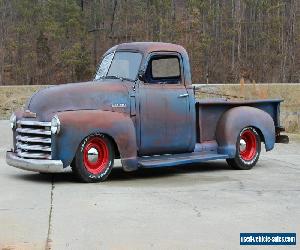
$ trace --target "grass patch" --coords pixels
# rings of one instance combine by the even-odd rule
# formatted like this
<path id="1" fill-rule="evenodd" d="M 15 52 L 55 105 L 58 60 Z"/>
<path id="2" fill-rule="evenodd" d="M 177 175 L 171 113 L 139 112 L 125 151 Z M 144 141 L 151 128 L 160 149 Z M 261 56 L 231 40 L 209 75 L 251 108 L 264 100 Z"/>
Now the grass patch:
<path id="1" fill-rule="evenodd" d="M 9 119 L 9 118 L 13 111 L 22 108 L 27 101 L 30 96 L 36 91 L 40 89 L 46 87 L 44 86 L 37 85 L 33 86 L 29 86 L 23 85 L 21 86 L 1 86 L 0 89 L 0 119 Z"/>

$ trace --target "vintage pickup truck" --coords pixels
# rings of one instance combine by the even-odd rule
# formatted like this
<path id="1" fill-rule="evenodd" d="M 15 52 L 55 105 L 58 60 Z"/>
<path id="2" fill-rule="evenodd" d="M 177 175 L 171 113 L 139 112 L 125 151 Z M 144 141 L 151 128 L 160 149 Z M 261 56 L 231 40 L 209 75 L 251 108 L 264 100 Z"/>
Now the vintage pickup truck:
<path id="1" fill-rule="evenodd" d="M 132 171 L 143 168 L 161 167 L 192 163 L 198 163 L 210 160 L 226 159 L 229 165 L 236 169 L 249 170 L 257 163 L 263 142 L 267 151 L 273 149 L 275 142 L 288 142 L 288 137 L 280 134 L 284 129 L 279 123 L 280 100 L 231 101 L 223 100 L 195 100 L 191 79 L 189 60 L 186 50 L 182 47 L 174 44 L 150 42 L 138 42 L 121 44 L 111 48 L 104 54 L 93 81 L 49 87 L 36 92 L 28 101 L 23 110 L 17 111 L 12 115 L 10 121 L 13 132 L 13 147 L 6 155 L 7 164 L 15 167 L 36 172 L 63 172 L 70 166 L 75 175 L 83 182 L 98 182 L 106 179 L 114 165 L 114 159 L 121 159 L 122 166 L 125 171 Z"/>

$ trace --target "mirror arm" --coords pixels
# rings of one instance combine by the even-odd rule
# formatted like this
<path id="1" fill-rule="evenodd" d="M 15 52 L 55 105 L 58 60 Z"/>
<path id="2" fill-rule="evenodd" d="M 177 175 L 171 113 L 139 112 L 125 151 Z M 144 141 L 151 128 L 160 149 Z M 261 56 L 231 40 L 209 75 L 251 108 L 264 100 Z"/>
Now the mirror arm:
<path id="1" fill-rule="evenodd" d="M 138 79 L 141 81 L 145 81 L 145 71 L 143 70 L 139 70 L 138 75 Z"/>

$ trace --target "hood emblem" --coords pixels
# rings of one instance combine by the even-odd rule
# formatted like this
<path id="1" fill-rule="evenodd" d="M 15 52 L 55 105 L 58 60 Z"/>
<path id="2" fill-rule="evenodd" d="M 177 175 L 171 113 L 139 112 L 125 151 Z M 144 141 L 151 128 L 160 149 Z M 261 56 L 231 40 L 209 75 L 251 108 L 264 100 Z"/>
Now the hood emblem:
<path id="1" fill-rule="evenodd" d="M 28 118 L 36 118 L 36 113 L 32 112 L 29 110 L 25 110 L 23 116 L 23 117 Z"/>
<path id="2" fill-rule="evenodd" d="M 127 105 L 123 103 L 115 103 L 117 104 L 112 104 L 112 108 L 125 108 Z"/>

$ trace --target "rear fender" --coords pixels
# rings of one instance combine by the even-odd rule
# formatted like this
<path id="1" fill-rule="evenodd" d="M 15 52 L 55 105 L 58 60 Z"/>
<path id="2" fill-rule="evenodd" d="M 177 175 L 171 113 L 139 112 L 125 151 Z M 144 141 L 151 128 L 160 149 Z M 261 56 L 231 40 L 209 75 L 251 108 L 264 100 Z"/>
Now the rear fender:
<path id="1" fill-rule="evenodd" d="M 262 140 L 264 141 L 266 150 L 268 151 L 273 149 L 275 141 L 275 129 L 274 122 L 271 116 L 266 112 L 256 108 L 247 106 L 233 108 L 225 112 L 221 117 L 217 125 L 216 134 L 216 139 L 218 143 L 218 152 L 222 154 L 227 154 L 233 158 L 236 153 L 236 144 L 238 136 L 241 130 L 246 127 L 250 126 L 258 129 L 258 131 L 262 136 Z"/>
<path id="2" fill-rule="evenodd" d="M 112 138 L 117 145 L 124 170 L 129 171 L 135 170 L 137 167 L 137 150 L 135 128 L 133 123 L 129 116 L 122 113 L 108 111 L 94 110 L 82 110 L 78 111 L 71 111 L 61 112 L 57 114 L 61 123 L 61 132 L 57 135 L 52 135 L 53 147 L 52 145 L 53 158 L 62 160 L 64 167 L 70 165 L 82 140 L 89 135 L 95 133 L 100 133 L 105 134 Z"/>

